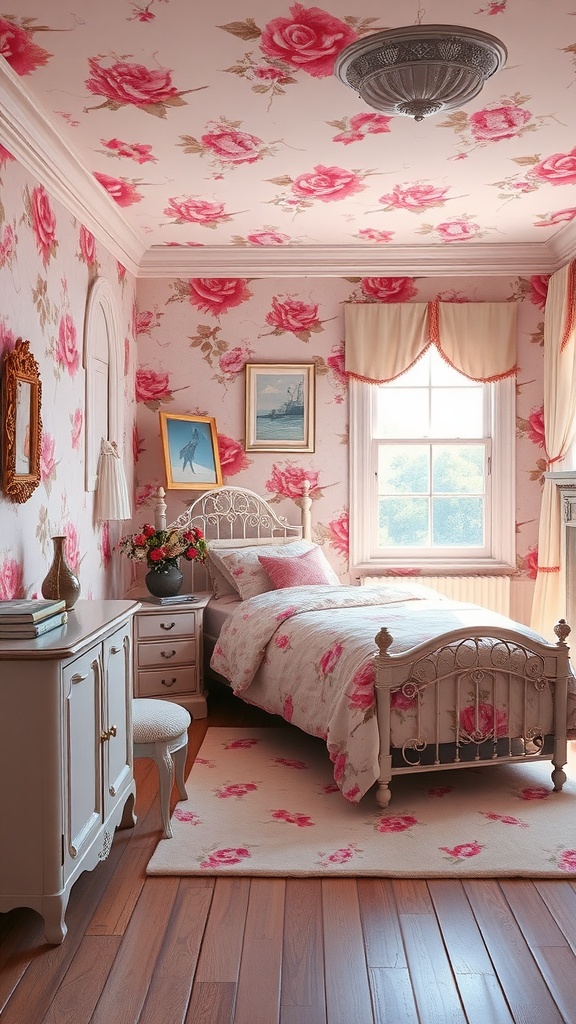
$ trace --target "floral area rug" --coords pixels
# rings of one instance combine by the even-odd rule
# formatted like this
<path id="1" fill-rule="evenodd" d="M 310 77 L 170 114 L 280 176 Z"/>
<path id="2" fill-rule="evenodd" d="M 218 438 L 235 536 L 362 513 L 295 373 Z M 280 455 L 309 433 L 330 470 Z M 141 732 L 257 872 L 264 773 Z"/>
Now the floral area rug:
<path id="1" fill-rule="evenodd" d="M 561 793 L 552 792 L 550 762 L 489 766 L 395 776 L 391 782 L 392 799 L 385 811 L 378 807 L 373 789 L 356 805 L 346 801 L 334 783 L 331 764 L 324 743 L 293 728 L 234 729 L 210 727 L 187 781 L 188 799 L 177 804 L 172 820 L 173 838 L 161 840 L 146 870 L 150 875 L 182 875 L 448 877 L 576 877 L 576 758 L 572 755 L 571 773 Z"/>

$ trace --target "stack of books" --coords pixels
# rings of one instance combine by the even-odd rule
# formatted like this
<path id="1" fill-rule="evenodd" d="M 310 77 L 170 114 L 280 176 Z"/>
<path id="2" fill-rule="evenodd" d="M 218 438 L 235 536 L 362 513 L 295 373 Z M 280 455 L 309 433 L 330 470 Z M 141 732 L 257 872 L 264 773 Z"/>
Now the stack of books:
<path id="1" fill-rule="evenodd" d="M 15 599 L 11 600 L 0 601 L 0 640 L 21 639 L 32 639 L 63 625 L 67 622 L 67 613 L 64 600 Z"/>

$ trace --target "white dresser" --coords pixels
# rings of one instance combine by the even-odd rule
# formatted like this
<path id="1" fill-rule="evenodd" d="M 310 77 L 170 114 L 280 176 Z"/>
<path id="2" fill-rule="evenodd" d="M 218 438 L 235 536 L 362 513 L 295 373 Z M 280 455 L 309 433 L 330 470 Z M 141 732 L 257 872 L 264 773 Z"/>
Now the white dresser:
<path id="1" fill-rule="evenodd" d="M 94 868 L 110 851 L 115 828 L 134 826 L 135 787 L 132 766 L 132 620 L 139 603 L 132 601 L 80 601 L 69 614 L 68 623 L 34 640 L 0 640 L 0 912 L 25 905 L 38 911 L 44 917 L 47 942 L 59 944 L 66 934 L 65 913 L 71 888 L 81 873 Z"/>
<path id="2" fill-rule="evenodd" d="M 198 594 L 195 603 L 176 603 L 165 606 L 149 603 L 143 598 L 135 618 L 134 643 L 134 670 L 135 696 L 171 700 L 185 707 L 195 719 L 207 717 L 207 704 L 203 678 L 203 614 L 212 593 Z"/>

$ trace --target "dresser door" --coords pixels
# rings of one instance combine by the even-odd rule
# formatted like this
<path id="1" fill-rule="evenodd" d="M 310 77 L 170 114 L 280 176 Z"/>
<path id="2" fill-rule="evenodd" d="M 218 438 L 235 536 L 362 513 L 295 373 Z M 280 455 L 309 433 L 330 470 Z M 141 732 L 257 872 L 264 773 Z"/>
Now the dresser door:
<path id="1" fill-rule="evenodd" d="M 129 782 L 132 776 L 131 702 L 132 698 L 131 669 L 131 625 L 127 624 L 105 640 L 103 645 L 104 681 L 102 748 L 104 762 L 105 810 L 105 818 L 115 798 Z"/>
<path id="2" fill-rule="evenodd" d="M 64 877 L 68 877 L 86 848 L 91 844 L 103 824 L 103 792 L 101 746 L 100 739 L 101 727 L 102 667 L 100 644 L 62 668 L 65 718 L 64 743 L 64 756 L 66 768 L 64 775 L 65 828 L 64 843 Z"/>

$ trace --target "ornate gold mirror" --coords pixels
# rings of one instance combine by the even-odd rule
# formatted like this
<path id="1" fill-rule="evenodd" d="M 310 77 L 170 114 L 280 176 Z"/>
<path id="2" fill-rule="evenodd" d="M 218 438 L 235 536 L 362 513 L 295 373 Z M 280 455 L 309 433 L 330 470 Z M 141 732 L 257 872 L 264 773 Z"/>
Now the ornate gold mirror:
<path id="1" fill-rule="evenodd" d="M 29 342 L 18 338 L 14 350 L 5 355 L 2 377 L 2 487 L 7 496 L 14 502 L 22 503 L 28 500 L 40 482 L 41 420 L 41 384 L 38 363 L 29 351 Z"/>

